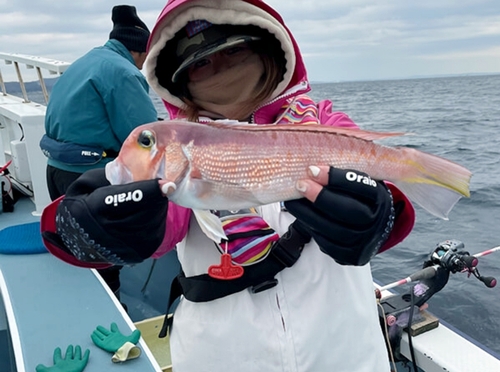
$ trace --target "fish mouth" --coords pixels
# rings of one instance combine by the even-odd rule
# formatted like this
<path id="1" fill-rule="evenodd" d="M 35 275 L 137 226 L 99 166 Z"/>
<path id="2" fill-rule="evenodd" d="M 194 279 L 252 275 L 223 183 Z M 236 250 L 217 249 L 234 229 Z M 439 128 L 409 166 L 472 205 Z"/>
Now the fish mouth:
<path id="1" fill-rule="evenodd" d="M 125 166 L 120 162 L 116 159 L 106 164 L 105 169 L 105 175 L 108 181 L 113 185 L 125 184 L 128 183 L 133 182 L 133 178 L 131 173 L 126 166 Z"/>

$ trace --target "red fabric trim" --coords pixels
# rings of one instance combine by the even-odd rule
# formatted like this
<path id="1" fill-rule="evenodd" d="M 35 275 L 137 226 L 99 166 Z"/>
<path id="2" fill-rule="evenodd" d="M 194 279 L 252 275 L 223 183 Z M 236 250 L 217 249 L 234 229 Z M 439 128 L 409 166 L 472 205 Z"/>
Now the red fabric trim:
<path id="1" fill-rule="evenodd" d="M 79 260 L 71 254 L 67 252 L 60 247 L 46 240 L 42 234 L 42 240 L 44 245 L 51 254 L 64 262 L 78 267 L 85 268 L 106 269 L 114 265 L 104 263 L 88 263 Z M 45 231 L 55 233 L 57 233 L 56 221 L 57 207 L 64 198 L 64 194 L 43 209 L 41 219 L 41 234 Z"/>
<path id="2" fill-rule="evenodd" d="M 403 241 L 410 233 L 414 226 L 415 220 L 415 211 L 413 206 L 409 199 L 392 183 L 386 182 L 386 184 L 392 193 L 394 204 L 400 202 L 404 202 L 404 208 L 398 216 L 395 221 L 393 229 L 388 239 L 381 248 L 378 253 L 381 253 L 393 247 Z"/>

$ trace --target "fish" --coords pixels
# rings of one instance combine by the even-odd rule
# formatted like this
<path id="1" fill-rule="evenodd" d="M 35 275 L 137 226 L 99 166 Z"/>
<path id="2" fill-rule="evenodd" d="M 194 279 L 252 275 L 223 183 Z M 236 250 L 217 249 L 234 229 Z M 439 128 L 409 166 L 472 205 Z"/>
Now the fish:
<path id="1" fill-rule="evenodd" d="M 405 135 L 405 132 L 379 132 L 314 124 L 301 125 L 249 124 L 233 124 L 222 122 L 196 123 L 183 120 L 169 120 L 141 125 L 133 130 L 124 142 L 117 158 L 106 165 L 106 177 L 112 185 L 159 178 L 169 185 L 168 199 L 178 205 L 192 209 L 203 231 L 216 242 L 225 237 L 217 219 L 209 210 L 237 210 L 295 199 L 302 197 L 296 188 L 297 180 L 307 178 L 307 170 L 309 166 L 325 165 L 364 172 L 372 179 L 392 182 L 412 201 L 433 215 L 447 220 L 450 211 L 461 197 L 470 197 L 469 185 L 472 174 L 468 169 L 447 159 L 408 147 L 388 146 L 374 142 L 386 138 Z"/>

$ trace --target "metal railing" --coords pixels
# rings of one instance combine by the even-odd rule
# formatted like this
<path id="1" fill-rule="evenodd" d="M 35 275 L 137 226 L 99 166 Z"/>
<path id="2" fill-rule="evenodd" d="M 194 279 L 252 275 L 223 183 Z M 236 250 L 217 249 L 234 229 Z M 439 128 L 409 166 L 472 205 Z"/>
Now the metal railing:
<path id="1" fill-rule="evenodd" d="M 16 71 L 17 76 L 21 89 L 25 103 L 30 102 L 27 93 L 24 81 L 20 67 L 21 63 L 25 65 L 27 69 L 36 69 L 38 78 L 45 100 L 46 105 L 48 102 L 48 94 L 45 83 L 44 78 L 42 74 L 42 70 L 47 70 L 52 75 L 61 75 L 70 65 L 70 63 L 46 58 L 19 54 L 0 53 L 0 60 L 4 60 L 6 65 L 13 65 Z M 0 68 L 0 84 L 3 94 L 7 94 L 4 82 Z"/>

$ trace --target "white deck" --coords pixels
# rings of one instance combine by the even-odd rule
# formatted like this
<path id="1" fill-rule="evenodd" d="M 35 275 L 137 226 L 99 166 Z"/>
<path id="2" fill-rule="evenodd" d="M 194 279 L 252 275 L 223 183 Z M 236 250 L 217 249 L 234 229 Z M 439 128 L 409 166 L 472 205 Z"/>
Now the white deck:
<path id="1" fill-rule="evenodd" d="M 54 348 L 59 347 L 64 351 L 69 344 L 78 345 L 91 350 L 90 361 L 84 372 L 116 370 L 125 371 L 163 371 L 142 338 L 139 344 L 143 353 L 139 359 L 116 365 L 111 362 L 111 355 L 94 346 L 89 336 L 98 324 L 109 328 L 111 322 L 116 322 L 123 334 L 130 334 L 136 327 L 121 305 L 102 280 L 95 270 L 77 268 L 62 262 L 48 253 L 24 255 L 5 255 L 0 253 L 0 336 L 4 337 L 7 330 L 13 354 L 9 359 L 16 367 L 5 370 L 19 372 L 34 371 L 37 364 L 51 365 Z M 0 213 L 0 230 L 10 226 L 38 221 L 39 217 L 32 214 L 35 205 L 27 198 L 23 198 L 15 204 L 14 213 Z M 4 372 L 5 361 L 0 360 L 0 371 Z M 6 355 L 7 350 L 0 350 L 0 358 Z"/>
<path id="2" fill-rule="evenodd" d="M 490 354 L 470 341 L 454 332 L 449 328 L 441 324 L 436 329 L 429 331 L 417 336 L 413 337 L 413 344 L 417 365 L 426 372 L 441 372 L 445 371 L 456 372 L 500 372 L 500 361 Z M 407 333 L 403 333 L 403 338 L 401 346 L 401 351 L 404 356 L 410 359 Z"/>
<path id="3" fill-rule="evenodd" d="M 412 337 L 412 342 L 417 366 L 426 372 L 500 372 L 500 358 L 491 354 L 480 344 L 459 334 L 440 322 L 439 327 Z M 411 361 L 408 334 L 403 332 L 400 349 L 402 355 Z M 388 291 L 382 291 L 383 299 L 392 294 Z"/>
<path id="4" fill-rule="evenodd" d="M 135 326 L 114 296 L 94 270 L 76 268 L 66 264 L 47 253 L 29 255 L 0 255 L 0 289 L 15 357 L 17 372 L 34 371 L 37 364 L 51 365 L 54 348 L 59 347 L 64 351 L 68 345 L 79 345 L 84 349 L 90 349 L 91 353 L 86 372 L 119 371 L 162 371 L 141 337 L 139 344 L 143 352 L 140 358 L 120 364 L 111 363 L 111 355 L 93 345 L 90 336 L 98 324 L 109 328 L 111 322 L 116 322 L 123 334 L 130 335 Z"/>

